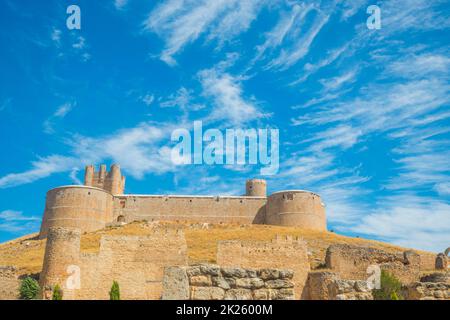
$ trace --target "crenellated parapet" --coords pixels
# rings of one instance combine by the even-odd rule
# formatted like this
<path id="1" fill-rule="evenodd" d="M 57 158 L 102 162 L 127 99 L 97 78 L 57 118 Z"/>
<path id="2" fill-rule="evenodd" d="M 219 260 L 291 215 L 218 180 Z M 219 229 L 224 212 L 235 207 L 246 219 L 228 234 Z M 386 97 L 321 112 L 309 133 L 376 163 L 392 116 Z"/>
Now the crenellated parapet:
<path id="1" fill-rule="evenodd" d="M 86 166 L 85 170 L 85 174 L 84 185 L 98 188 L 103 189 L 113 194 L 123 194 L 125 187 L 125 177 L 121 173 L 120 166 L 116 164 L 111 165 L 110 171 L 106 171 L 106 165 L 101 164 L 99 171 L 95 171 L 94 165 Z"/>
<path id="2" fill-rule="evenodd" d="M 267 196 L 267 182 L 262 179 L 250 179 L 245 182 L 245 194 L 241 196 L 201 195 L 161 195 L 139 194 L 124 194 L 125 180 L 118 165 L 113 164 L 108 172 L 106 165 L 101 165 L 97 172 L 92 164 L 86 167 L 84 185 L 75 185 L 59 187 L 48 191 L 43 219 L 40 232 L 40 237 L 45 238 L 49 227 L 59 227 L 78 228 L 83 232 L 90 232 L 104 228 L 108 225 L 119 223 L 129 223 L 135 221 L 179 221 L 205 223 L 223 223 L 262 224 L 279 226 L 296 227 L 320 231 L 326 231 L 326 222 L 325 207 L 319 195 L 312 192 L 299 190 L 287 190 L 275 192 Z"/>

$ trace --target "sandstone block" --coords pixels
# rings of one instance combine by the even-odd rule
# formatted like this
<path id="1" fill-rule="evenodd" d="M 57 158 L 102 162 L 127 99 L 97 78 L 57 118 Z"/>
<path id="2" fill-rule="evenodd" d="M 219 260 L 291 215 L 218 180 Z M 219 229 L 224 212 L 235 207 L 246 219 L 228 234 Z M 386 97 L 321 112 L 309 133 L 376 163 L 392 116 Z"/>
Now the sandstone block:
<path id="1" fill-rule="evenodd" d="M 280 278 L 283 279 L 292 279 L 294 275 L 294 272 L 291 270 L 280 270 Z"/>
<path id="2" fill-rule="evenodd" d="M 259 273 L 259 277 L 264 280 L 272 280 L 280 278 L 280 274 L 279 270 L 275 269 L 261 269 Z"/>
<path id="3" fill-rule="evenodd" d="M 201 265 L 200 267 L 200 271 L 204 274 L 215 276 L 218 276 L 220 273 L 220 269 L 218 266 L 212 265 Z"/>
<path id="4" fill-rule="evenodd" d="M 222 277 L 215 276 L 213 277 L 212 278 L 212 282 L 213 286 L 216 286 L 226 290 L 231 288 L 230 284 L 229 283 L 226 279 Z"/>
<path id="5" fill-rule="evenodd" d="M 189 283 L 187 274 L 185 269 L 178 267 L 166 267 L 164 271 L 163 284 L 162 300 L 189 300 Z"/>
<path id="6" fill-rule="evenodd" d="M 269 280 L 265 282 L 265 286 L 266 288 L 277 289 L 286 288 L 290 288 L 294 287 L 294 285 L 291 281 L 287 280 L 284 280 L 278 279 L 276 280 Z"/>
<path id="7" fill-rule="evenodd" d="M 277 299 L 282 300 L 293 300 L 295 295 L 294 289 L 290 288 L 288 289 L 280 289 L 278 292 L 278 294 Z"/>
<path id="8" fill-rule="evenodd" d="M 201 273 L 200 266 L 192 266 L 194 267 L 189 267 L 186 272 L 187 272 L 188 277 L 189 276 L 194 276 L 201 275 Z"/>
<path id="9" fill-rule="evenodd" d="M 222 274 L 226 277 L 227 277 L 243 278 L 247 276 L 247 272 L 243 269 L 237 268 L 222 268 Z"/>
<path id="10" fill-rule="evenodd" d="M 252 300 L 253 298 L 252 291 L 248 289 L 229 289 L 225 294 L 224 300 Z"/>
<path id="11" fill-rule="evenodd" d="M 190 284 L 194 286 L 211 286 L 212 284 L 211 277 L 206 275 L 198 275 L 196 276 L 191 276 L 190 279 Z"/>
<path id="12" fill-rule="evenodd" d="M 239 278 L 237 279 L 236 280 L 236 287 L 245 288 L 251 289 L 260 288 L 264 286 L 264 281 L 259 278 Z"/>
<path id="13" fill-rule="evenodd" d="M 194 300 L 223 300 L 224 298 L 225 292 L 226 291 L 221 288 L 215 287 L 191 287 L 191 299 Z"/>

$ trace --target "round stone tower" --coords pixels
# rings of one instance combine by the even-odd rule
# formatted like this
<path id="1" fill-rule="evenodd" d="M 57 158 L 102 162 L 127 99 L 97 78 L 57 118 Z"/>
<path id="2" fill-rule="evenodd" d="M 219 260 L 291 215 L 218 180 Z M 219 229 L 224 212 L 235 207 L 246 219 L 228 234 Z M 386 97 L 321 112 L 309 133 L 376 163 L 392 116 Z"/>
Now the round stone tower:
<path id="1" fill-rule="evenodd" d="M 42 271 L 40 274 L 40 283 L 43 293 L 43 299 L 50 299 L 54 286 L 59 285 L 64 293 L 64 299 L 71 299 L 71 288 L 67 288 L 67 281 L 72 268 L 79 266 L 80 252 L 80 245 L 81 231 L 78 229 L 58 228 L 49 228 Z"/>
<path id="2" fill-rule="evenodd" d="M 260 179 L 251 179 L 246 181 L 246 196 L 253 197 L 266 197 L 267 195 L 267 189 L 266 180 Z"/>
<path id="3" fill-rule="evenodd" d="M 108 191 L 94 187 L 84 186 L 65 186 L 53 189 L 47 192 L 46 203 L 45 209 L 40 231 L 40 238 L 45 238 L 50 227 L 60 227 L 75 228 L 79 229 L 83 232 L 89 232 L 104 228 L 113 218 L 113 195 Z"/>
<path id="4" fill-rule="evenodd" d="M 326 222 L 325 207 L 319 195 L 308 191 L 298 190 L 289 190 L 285 191 L 281 191 L 271 194 L 268 198 L 266 206 L 266 212 L 265 223 L 270 225 L 289 226 L 295 226 L 307 229 L 323 231 L 327 231 Z"/>

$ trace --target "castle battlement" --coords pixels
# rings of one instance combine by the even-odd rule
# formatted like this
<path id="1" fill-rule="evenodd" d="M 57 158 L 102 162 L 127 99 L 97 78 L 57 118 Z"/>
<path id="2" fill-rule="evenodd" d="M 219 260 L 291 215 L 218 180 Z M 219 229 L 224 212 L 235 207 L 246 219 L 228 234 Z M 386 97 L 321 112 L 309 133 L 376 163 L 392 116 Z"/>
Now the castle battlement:
<path id="1" fill-rule="evenodd" d="M 40 234 L 40 238 L 45 238 L 50 227 L 59 227 L 76 228 L 84 232 L 99 230 L 113 223 L 129 223 L 135 221 L 181 221 L 203 223 L 225 223 L 262 224 L 282 226 L 293 226 L 322 231 L 326 231 L 326 222 L 325 207 L 319 195 L 312 192 L 301 190 L 283 190 L 267 195 L 267 184 L 265 180 L 259 179 L 250 179 L 246 181 L 244 196 L 199 195 L 167 195 L 125 194 L 125 179 L 118 165 L 113 164 L 108 172 L 105 165 L 101 165 L 98 171 L 91 165 L 86 167 L 84 186 L 64 186 L 52 189 L 47 192 L 46 204 Z"/>

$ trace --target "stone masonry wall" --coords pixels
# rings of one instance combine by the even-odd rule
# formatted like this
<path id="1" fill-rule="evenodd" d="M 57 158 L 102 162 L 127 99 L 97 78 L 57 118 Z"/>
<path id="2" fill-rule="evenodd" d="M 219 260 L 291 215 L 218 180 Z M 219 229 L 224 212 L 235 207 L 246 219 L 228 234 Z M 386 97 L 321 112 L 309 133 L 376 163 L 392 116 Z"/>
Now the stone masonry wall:
<path id="1" fill-rule="evenodd" d="M 326 267 L 339 275 L 343 279 L 348 279 L 367 280 L 368 276 L 367 271 L 368 266 L 374 264 L 394 275 L 398 278 L 405 284 L 420 280 L 420 256 L 412 251 L 406 251 L 402 254 L 393 254 L 382 250 L 371 248 L 337 244 L 339 245 L 332 245 L 327 249 L 326 258 Z"/>
<path id="2" fill-rule="evenodd" d="M 266 197 L 248 197 L 244 196 L 240 197 L 216 196 L 181 196 L 147 195 L 122 195 L 114 197 L 114 221 L 122 219 L 126 222 L 145 220 L 150 221 L 156 220 L 177 221 L 175 220 L 208 223 L 218 223 L 223 222 L 232 223 L 259 224 L 264 223 L 265 213 Z"/>
<path id="3" fill-rule="evenodd" d="M 411 300 L 450 300 L 450 284 L 448 283 L 416 282 L 409 285 L 405 290 L 405 295 L 406 299 Z"/>
<path id="4" fill-rule="evenodd" d="M 294 299 L 294 284 L 292 280 L 294 274 L 291 270 L 267 269 L 248 269 L 220 267 L 216 265 L 197 265 L 186 267 L 169 267 L 165 269 L 163 284 L 163 294 L 162 299 L 167 300 L 289 300 Z"/>
<path id="5" fill-rule="evenodd" d="M 308 295 L 307 300 L 372 300 L 373 298 L 371 291 L 368 286 L 366 281 L 360 280 L 342 280 L 336 273 L 325 271 L 320 271 L 316 272 L 311 272 L 308 277 L 307 288 Z"/>
<path id="6" fill-rule="evenodd" d="M 103 236 L 100 241 L 100 249 L 98 253 L 80 253 L 79 242 L 76 231 L 57 228 L 49 231 L 49 239 L 54 239 L 53 233 L 59 235 L 46 250 L 46 257 L 48 261 L 44 261 L 44 271 L 41 275 L 41 284 L 47 288 L 59 284 L 63 290 L 65 299 L 94 299 L 98 300 L 109 299 L 109 291 L 114 280 L 119 283 L 122 299 L 126 300 L 145 299 L 160 299 L 162 292 L 162 283 L 164 267 L 168 266 L 187 265 L 187 247 L 183 232 L 179 230 L 161 229 L 156 228 L 145 236 Z M 63 252 L 51 255 L 47 252 L 54 252 L 53 248 L 57 247 L 59 239 L 67 241 L 67 237 L 63 237 L 62 233 L 70 233 L 78 249 L 78 255 L 74 253 L 65 257 Z M 79 270 L 79 286 L 70 288 L 67 286 L 69 277 L 76 276 L 76 270 L 73 266 Z M 66 247 L 75 247 L 65 243 Z M 65 258 L 60 261 L 58 257 Z"/>
<path id="7" fill-rule="evenodd" d="M 12 266 L 0 266 L 0 300 L 13 300 L 18 299 L 20 283 L 17 274 L 17 269 Z"/>
<path id="8" fill-rule="evenodd" d="M 295 286 L 295 299 L 305 299 L 304 289 L 310 268 L 307 252 L 307 247 L 305 242 L 299 239 L 294 239 L 291 237 L 283 237 L 277 236 L 273 241 L 221 241 L 218 243 L 217 264 L 222 266 L 248 268 L 276 268 L 293 270 L 294 276 L 292 280 Z"/>
<path id="9" fill-rule="evenodd" d="M 437 272 L 430 274 L 421 277 L 420 282 L 415 282 L 407 286 L 404 290 L 404 294 L 406 299 L 424 300 L 450 300 L 450 272 L 448 271 L 446 272 Z"/>

